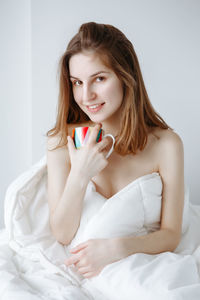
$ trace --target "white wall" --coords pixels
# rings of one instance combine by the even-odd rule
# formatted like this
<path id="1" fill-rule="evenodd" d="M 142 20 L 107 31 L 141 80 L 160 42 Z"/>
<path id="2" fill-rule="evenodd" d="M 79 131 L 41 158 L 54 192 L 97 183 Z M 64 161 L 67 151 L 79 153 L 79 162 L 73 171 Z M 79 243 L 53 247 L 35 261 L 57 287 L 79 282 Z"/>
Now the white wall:
<path id="1" fill-rule="evenodd" d="M 55 123 L 58 90 L 57 71 L 58 61 L 72 36 L 76 33 L 81 23 L 91 21 L 112 24 L 122 30 L 133 43 L 139 59 L 148 92 L 153 105 L 170 126 L 181 136 L 185 147 L 185 174 L 186 182 L 190 187 L 190 197 L 192 202 L 200 204 L 199 171 L 200 149 L 199 133 L 200 127 L 200 98 L 199 94 L 200 62 L 199 56 L 200 50 L 200 0 L 129 0 L 95 1 L 37 0 L 31 1 L 31 18 L 29 12 L 29 1 L 1 1 L 3 19 L 1 29 L 4 41 L 8 46 L 9 50 L 3 49 L 1 77 L 4 82 L 1 98 L 1 132 L 3 128 L 1 139 L 2 143 L 1 152 L 1 208 L 3 202 L 6 185 L 19 173 L 31 163 L 38 161 L 45 153 L 45 134 Z M 10 31 L 13 27 L 20 33 L 14 47 L 12 40 L 17 37 Z M 31 25 L 31 48 L 29 48 L 30 42 L 30 23 Z M 12 63 L 17 58 L 18 65 Z M 8 75 L 12 73 L 13 78 Z M 21 135 L 20 144 L 18 140 Z M 29 125 L 24 127 L 24 123 Z"/>
<path id="2" fill-rule="evenodd" d="M 26 0 L 1 0 L 0 3 L 0 139 L 1 143 L 0 150 L 0 226 L 3 227 L 3 207 L 5 191 L 9 183 L 17 177 L 22 172 L 31 166 L 32 160 L 32 132 L 31 127 L 32 123 L 31 110 L 31 64 L 30 23 L 30 1 Z"/>

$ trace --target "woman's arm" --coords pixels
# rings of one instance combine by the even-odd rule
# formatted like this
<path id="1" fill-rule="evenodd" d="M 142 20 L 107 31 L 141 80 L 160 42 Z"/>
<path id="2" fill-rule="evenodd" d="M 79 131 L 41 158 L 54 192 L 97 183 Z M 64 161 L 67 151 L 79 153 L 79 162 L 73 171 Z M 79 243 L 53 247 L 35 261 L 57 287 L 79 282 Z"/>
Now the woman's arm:
<path id="1" fill-rule="evenodd" d="M 184 203 L 184 155 L 183 144 L 180 138 L 175 132 L 167 131 L 165 135 L 160 139 L 158 147 L 159 166 L 159 170 L 163 183 L 162 203 L 161 224 L 160 230 L 143 236 L 133 236 L 117 238 L 113 239 L 113 243 L 116 247 L 123 248 L 123 255 L 126 256 L 136 253 L 141 253 L 154 254 L 169 251 L 174 251 L 178 245 L 180 241 L 182 229 L 182 219 Z"/>
<path id="2" fill-rule="evenodd" d="M 89 180 L 109 164 L 105 157 L 105 153 L 101 152 L 109 145 L 109 140 L 105 138 L 100 142 L 96 144 L 96 139 L 101 126 L 99 123 L 94 128 L 89 137 L 87 144 L 79 150 L 76 149 L 72 139 L 68 137 L 68 145 L 53 151 L 49 151 L 52 147 L 53 141 L 48 141 L 47 161 L 48 173 L 48 200 L 50 212 L 50 224 L 52 232 L 58 241 L 64 244 L 69 244 L 73 238 L 79 226 L 82 210 L 83 200 Z"/>
<path id="3" fill-rule="evenodd" d="M 82 205 L 82 199 L 83 199 L 86 187 L 86 182 L 84 182 L 84 178 L 80 178 L 74 175 L 70 171 L 70 160 L 67 145 L 52 151 L 49 151 L 57 145 L 59 140 L 58 137 L 52 137 L 47 140 L 47 155 L 48 185 L 48 200 L 50 215 L 50 225 L 52 232 L 55 237 L 60 243 L 67 244 L 70 242 L 78 228 L 79 224 L 80 217 Z"/>

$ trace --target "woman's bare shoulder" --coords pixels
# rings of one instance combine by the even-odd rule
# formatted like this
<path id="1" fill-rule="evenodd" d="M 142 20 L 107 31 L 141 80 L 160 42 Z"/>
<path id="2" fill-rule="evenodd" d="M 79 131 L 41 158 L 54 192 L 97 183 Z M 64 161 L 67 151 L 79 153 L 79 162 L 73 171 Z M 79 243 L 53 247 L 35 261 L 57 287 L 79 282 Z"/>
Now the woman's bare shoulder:
<path id="1" fill-rule="evenodd" d="M 181 138 L 178 133 L 170 129 L 166 129 L 156 128 L 152 131 L 152 144 L 153 154 L 157 165 L 159 170 L 161 164 L 168 162 L 170 165 L 170 161 L 171 161 L 176 157 L 180 156 L 181 158 L 183 155 L 184 149 L 183 142 Z"/>
<path id="2" fill-rule="evenodd" d="M 179 175 L 176 174 L 182 174 L 184 165 L 184 149 L 183 142 L 179 134 L 174 131 L 170 129 L 156 129 L 155 133 L 158 138 L 155 149 L 155 155 L 156 157 L 159 170 L 160 173 L 167 183 L 167 178 L 172 178 L 174 173 L 174 181 Z"/>
<path id="3" fill-rule="evenodd" d="M 55 135 L 51 135 L 47 136 L 46 145 L 47 143 L 47 150 L 52 150 L 58 146 L 61 139 L 61 134 L 57 134 Z"/>
<path id="4" fill-rule="evenodd" d="M 158 145 L 161 147 L 166 147 L 168 144 L 169 146 L 176 145 L 182 145 L 183 143 L 181 138 L 179 134 L 176 132 L 170 129 L 166 129 L 156 128 L 153 132 L 153 133 L 158 139 Z"/>

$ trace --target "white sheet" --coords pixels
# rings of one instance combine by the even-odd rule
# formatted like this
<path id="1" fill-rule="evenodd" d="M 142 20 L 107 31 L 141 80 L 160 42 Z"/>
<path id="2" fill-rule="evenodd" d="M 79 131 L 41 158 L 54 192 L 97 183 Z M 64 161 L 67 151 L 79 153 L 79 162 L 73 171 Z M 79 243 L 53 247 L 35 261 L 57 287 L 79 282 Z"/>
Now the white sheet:
<path id="1" fill-rule="evenodd" d="M 0 299 L 4 300 L 19 299 L 33 300 L 38 299 L 72 299 L 119 300 L 139 299 L 143 300 L 172 299 L 196 300 L 200 298 L 200 234 L 198 229 L 200 225 L 200 207 L 187 203 L 184 212 L 184 228 L 181 242 L 174 253 L 166 252 L 158 255 L 136 254 L 105 267 L 99 275 L 90 279 L 85 279 L 76 273 L 72 267 L 68 268 L 62 263 L 70 255 L 68 249 L 57 242 L 51 234 L 48 219 L 48 207 L 46 193 L 47 174 L 46 169 L 46 156 L 44 158 L 14 181 L 7 190 L 5 201 L 5 222 L 6 228 L 0 232 Z M 76 243 L 84 238 L 80 230 L 79 238 L 75 239 Z M 100 208 L 96 206 L 96 211 Z"/>

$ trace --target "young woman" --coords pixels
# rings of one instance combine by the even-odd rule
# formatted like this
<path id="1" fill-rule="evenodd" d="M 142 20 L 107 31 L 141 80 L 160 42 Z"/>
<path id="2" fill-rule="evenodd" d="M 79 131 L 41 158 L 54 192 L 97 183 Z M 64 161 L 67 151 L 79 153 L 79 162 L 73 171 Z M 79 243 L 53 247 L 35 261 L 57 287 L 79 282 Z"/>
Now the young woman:
<path id="1" fill-rule="evenodd" d="M 184 163 L 183 144 L 180 137 L 165 122 L 154 109 L 151 104 L 146 91 L 137 57 L 132 44 L 121 31 L 111 25 L 99 24 L 92 22 L 82 25 L 77 33 L 69 43 L 60 63 L 60 90 L 57 119 L 55 127 L 47 133 L 48 137 L 47 163 L 48 167 L 48 198 L 50 214 L 50 223 L 52 232 L 58 241 L 65 245 L 69 245 L 75 236 L 79 227 L 82 213 L 84 198 L 89 182 L 93 183 L 97 193 L 107 201 L 125 188 L 131 183 L 155 173 L 158 173 L 162 181 L 162 200 L 160 229 L 141 236 L 130 235 L 101 239 L 91 239 L 80 244 L 72 250 L 72 256 L 65 262 L 69 267 L 72 263 L 83 277 L 88 278 L 99 274 L 106 265 L 136 253 L 156 254 L 167 251 L 172 251 L 178 246 L 181 235 L 184 194 Z M 86 145 L 77 151 L 71 137 L 73 128 L 82 126 L 95 126 Z M 101 127 L 105 133 L 111 133 L 115 138 L 114 150 L 110 157 L 106 158 L 111 142 L 108 137 L 97 143 L 96 138 Z"/>

